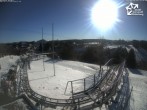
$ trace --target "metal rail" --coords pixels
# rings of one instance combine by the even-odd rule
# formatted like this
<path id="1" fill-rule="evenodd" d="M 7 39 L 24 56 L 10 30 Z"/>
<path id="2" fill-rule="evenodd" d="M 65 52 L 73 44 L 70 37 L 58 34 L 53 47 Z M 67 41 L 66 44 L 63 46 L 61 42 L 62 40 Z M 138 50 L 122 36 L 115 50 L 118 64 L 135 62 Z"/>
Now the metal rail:
<path id="1" fill-rule="evenodd" d="M 119 84 L 123 74 L 123 70 L 124 68 L 125 62 L 119 65 L 109 69 L 102 77 L 99 81 L 95 82 L 94 86 L 84 91 L 77 93 L 72 93 L 72 98 L 68 99 L 58 99 L 46 97 L 37 93 L 31 89 L 28 79 L 27 68 L 27 62 L 25 61 L 22 67 L 23 69 L 23 77 L 21 80 L 22 88 L 21 88 L 29 97 L 35 101 L 40 103 L 41 104 L 45 106 L 49 106 L 53 108 L 56 108 L 56 106 L 63 106 L 61 107 L 70 106 L 74 106 L 74 107 L 78 105 L 79 107 L 82 103 L 83 104 L 90 102 L 93 102 L 93 104 L 97 103 L 97 106 L 100 106 L 108 101 L 116 92 L 116 88 L 117 88 Z M 68 81 L 67 85 L 69 83 Z"/>

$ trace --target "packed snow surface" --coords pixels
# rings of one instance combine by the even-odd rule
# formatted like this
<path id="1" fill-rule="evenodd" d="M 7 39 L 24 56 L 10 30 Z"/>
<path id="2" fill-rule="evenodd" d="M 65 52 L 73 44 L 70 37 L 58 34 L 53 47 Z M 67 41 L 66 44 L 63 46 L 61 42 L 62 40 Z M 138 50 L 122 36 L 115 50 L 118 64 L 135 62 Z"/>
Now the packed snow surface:
<path id="1" fill-rule="evenodd" d="M 64 60 L 56 61 L 55 64 L 55 77 L 54 74 L 53 67 L 53 63 L 51 59 L 44 59 L 45 70 L 44 72 L 43 65 L 43 60 L 41 59 L 42 60 L 32 61 L 31 64 L 31 68 L 28 72 L 29 82 L 32 89 L 36 92 L 42 95 L 52 98 L 56 98 L 60 99 L 69 98 L 71 94 L 64 94 L 65 88 L 68 81 L 76 80 L 79 79 L 87 77 L 94 74 L 99 71 L 99 66 L 97 65 L 85 63 L 74 61 L 68 61 Z M 135 69 L 127 69 L 129 74 L 129 80 L 128 85 L 133 88 L 130 99 L 129 100 L 127 106 L 127 110 L 147 110 L 147 71 Z M 6 56 L 1 58 L 0 59 L 0 75 L 7 73 L 12 65 L 15 65 L 17 60 L 19 59 L 19 56 Z M 139 49 L 139 53 L 146 55 L 147 52 L 145 50 Z M 103 105 L 101 110 L 106 110 L 105 106 Z M 53 108 L 45 108 L 45 110 L 53 110 Z M 79 87 L 84 86 L 81 83 L 77 85 Z M 62 109 L 57 107 L 56 110 L 60 110 Z M 99 108 L 95 108 L 94 110 L 99 110 Z"/>
<path id="2" fill-rule="evenodd" d="M 146 93 L 147 89 L 147 71 L 135 69 L 126 69 L 129 75 L 129 81 L 127 82 L 130 89 L 128 94 L 130 94 L 130 99 L 129 96 L 125 97 L 123 93 L 120 98 L 116 104 L 115 102 L 116 106 L 110 106 L 112 105 L 108 106 L 110 107 L 103 105 L 101 109 L 98 107 L 93 110 L 118 110 L 122 109 L 121 103 L 122 104 L 126 102 L 123 101 L 122 103 L 121 101 L 123 98 L 123 96 L 125 101 L 126 99 L 124 98 L 129 98 L 126 100 L 128 100 L 127 104 L 124 106 L 126 106 L 125 110 L 147 110 L 147 91 Z M 45 108 L 45 110 L 54 110 L 51 108 Z M 56 110 L 60 110 L 63 108 L 57 107 Z M 133 91 L 132 89 L 131 95 L 130 93 L 132 86 L 133 87 Z M 119 102 L 120 100 L 120 104 Z"/>
<path id="3" fill-rule="evenodd" d="M 129 78 L 130 86 L 133 86 L 133 90 L 131 94 L 131 97 L 129 103 L 131 104 L 128 104 L 129 108 L 128 110 L 147 110 L 147 91 L 146 93 L 147 89 L 147 71 L 140 70 L 136 69 L 129 69 Z"/>
<path id="4" fill-rule="evenodd" d="M 43 62 L 42 60 L 34 61 L 31 62 L 31 70 L 28 70 L 29 82 L 32 89 L 36 92 L 42 95 L 52 98 L 63 99 L 67 99 L 69 98 L 71 94 L 64 94 L 67 82 L 70 81 L 79 79 L 87 77 L 94 74 L 99 71 L 99 66 L 97 65 L 90 64 L 74 61 L 68 61 L 64 60 L 56 61 L 55 64 L 55 71 L 56 75 L 54 77 L 53 65 L 52 60 L 48 59 L 45 59 L 44 64 L 45 62 L 45 72 L 43 69 Z M 129 75 L 129 81 L 127 82 L 130 89 L 129 91 L 130 93 L 132 86 L 133 88 L 129 99 L 127 95 L 128 101 L 128 102 L 126 105 L 126 110 L 146 110 L 147 106 L 147 71 L 135 69 L 127 69 L 127 71 Z M 109 108 L 106 108 L 104 104 L 101 109 L 101 110 L 105 110 Z M 53 108 L 45 108 L 45 110 L 53 110 Z M 110 110 L 117 110 L 112 106 Z M 55 109 L 57 110 L 61 110 L 60 106 Z M 96 108 L 93 110 L 100 110 L 100 108 Z M 83 85 L 79 84 L 77 86 L 79 87 Z"/>
<path id="5" fill-rule="evenodd" d="M 98 65 L 90 64 L 74 61 L 68 61 L 64 60 L 56 61 L 55 64 L 55 77 L 54 74 L 53 63 L 51 59 L 45 59 L 44 62 L 45 67 L 45 71 L 44 72 L 43 65 L 43 60 L 41 59 L 42 60 L 32 61 L 31 64 L 31 69 L 29 70 L 28 71 L 29 82 L 32 89 L 36 92 L 42 95 L 46 96 L 50 98 L 64 99 L 68 99 L 71 96 L 71 87 L 69 83 L 67 90 L 68 92 L 67 94 L 64 94 L 65 89 L 68 81 L 71 81 L 84 78 L 94 74 L 98 71 L 99 67 Z M 78 85 L 77 83 L 77 88 L 79 88 L 84 85 L 82 84 L 84 83 L 79 83 Z M 69 89 L 70 91 L 68 91 Z"/>

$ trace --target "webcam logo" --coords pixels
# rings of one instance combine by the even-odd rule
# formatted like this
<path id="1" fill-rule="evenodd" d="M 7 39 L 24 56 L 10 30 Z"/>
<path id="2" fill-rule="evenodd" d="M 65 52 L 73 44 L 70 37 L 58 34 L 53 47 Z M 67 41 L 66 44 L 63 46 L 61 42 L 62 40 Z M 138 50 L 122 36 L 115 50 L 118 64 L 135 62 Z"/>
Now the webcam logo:
<path id="1" fill-rule="evenodd" d="M 127 12 L 127 15 L 142 15 L 143 16 L 144 15 L 142 9 L 139 8 L 139 4 L 130 3 L 126 8 Z"/>

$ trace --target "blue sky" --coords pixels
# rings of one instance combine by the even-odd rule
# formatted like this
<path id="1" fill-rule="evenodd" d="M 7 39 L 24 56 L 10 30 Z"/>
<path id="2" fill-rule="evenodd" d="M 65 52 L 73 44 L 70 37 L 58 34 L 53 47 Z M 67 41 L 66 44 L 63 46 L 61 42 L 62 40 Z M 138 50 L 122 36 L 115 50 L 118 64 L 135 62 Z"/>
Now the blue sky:
<path id="1" fill-rule="evenodd" d="M 27 41 L 31 41 L 36 40 L 34 41 L 41 39 L 41 29 L 43 26 L 44 32 L 44 37 L 47 41 L 51 39 L 51 24 L 54 23 L 55 37 L 55 39 L 60 39 L 58 40 L 65 39 L 94 39 L 102 37 L 106 39 L 117 39 L 115 40 L 121 39 L 130 40 L 134 39 L 139 40 L 147 40 L 147 1 L 138 2 L 134 2 L 134 3 L 138 3 L 140 8 L 144 11 L 144 16 L 127 16 L 125 7 L 127 6 L 129 2 L 124 1 L 120 0 L 117 1 L 118 3 L 125 4 L 123 7 L 119 8 L 119 18 L 121 22 L 116 23 L 113 29 L 108 30 L 107 32 L 103 33 L 95 27 L 92 25 L 90 17 L 91 17 L 91 10 L 94 5 L 98 0 L 21 0 L 21 2 L 16 3 L 7 3 L 9 2 L 1 3 L 0 1 L 0 42 L 4 42 Z"/>

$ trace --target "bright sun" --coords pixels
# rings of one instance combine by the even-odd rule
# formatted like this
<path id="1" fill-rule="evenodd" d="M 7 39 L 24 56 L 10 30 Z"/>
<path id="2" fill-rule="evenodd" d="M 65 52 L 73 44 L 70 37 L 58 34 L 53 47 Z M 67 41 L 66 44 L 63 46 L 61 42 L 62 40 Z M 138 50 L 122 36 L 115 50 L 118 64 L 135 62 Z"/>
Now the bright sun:
<path id="1" fill-rule="evenodd" d="M 118 6 L 114 1 L 110 0 L 99 0 L 94 6 L 92 9 L 91 18 L 92 19 L 92 23 L 99 29 L 103 31 L 107 30 L 111 28 L 112 28 L 116 21 L 118 21 Z"/>

